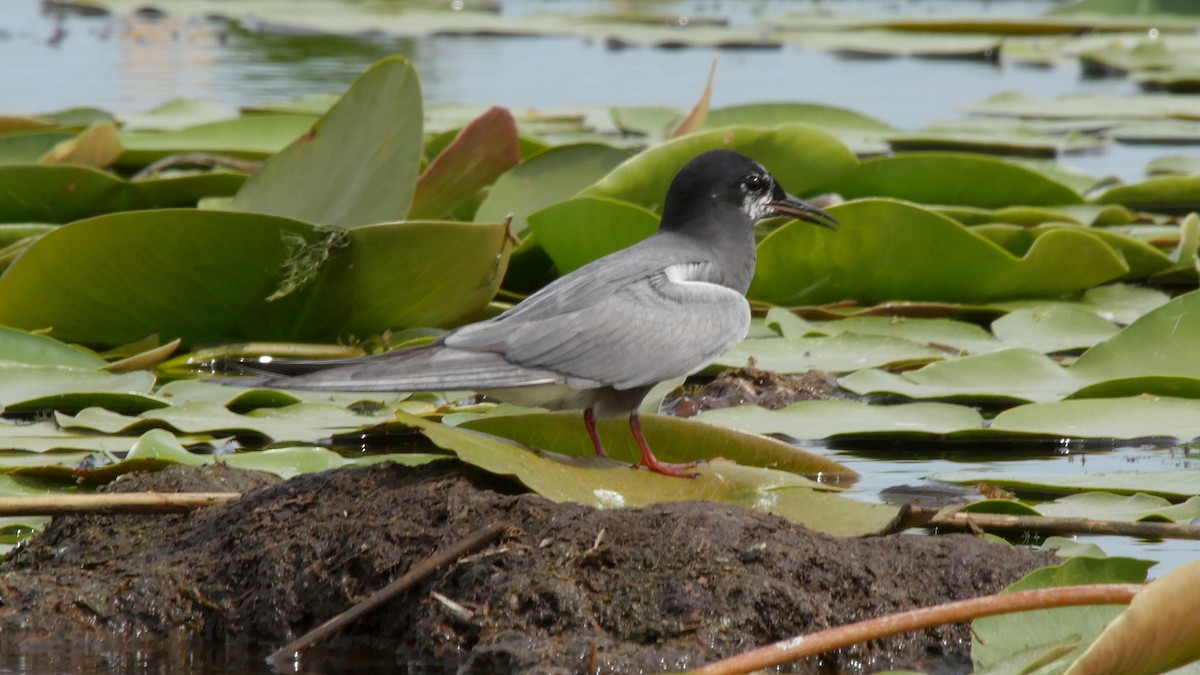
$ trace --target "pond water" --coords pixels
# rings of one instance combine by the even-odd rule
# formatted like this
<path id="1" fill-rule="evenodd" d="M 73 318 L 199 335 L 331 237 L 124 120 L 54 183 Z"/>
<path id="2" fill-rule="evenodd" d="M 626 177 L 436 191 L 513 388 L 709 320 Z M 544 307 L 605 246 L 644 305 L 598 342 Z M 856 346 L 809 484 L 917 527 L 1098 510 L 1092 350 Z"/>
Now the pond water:
<path id="1" fill-rule="evenodd" d="M 381 57 L 400 52 L 414 61 L 428 102 L 496 104 L 520 108 L 626 105 L 692 106 L 702 90 L 714 49 L 610 48 L 575 38 L 444 37 L 419 40 L 259 34 L 222 30 L 199 22 L 132 24 L 122 19 L 53 14 L 34 0 L 5 0 L 0 5 L 0 113 L 30 113 L 80 105 L 96 106 L 121 113 L 142 112 L 175 97 L 188 96 L 239 106 L 342 90 L 363 70 Z M 851 108 L 907 130 L 963 117 L 960 108 L 1008 89 L 1043 97 L 1074 93 L 1133 93 L 1137 88 L 1123 78 L 1085 79 L 1076 67 L 1036 68 L 968 61 L 911 59 L 850 59 L 819 51 L 787 47 L 777 50 L 721 50 L 713 97 L 714 106 L 769 100 L 817 102 Z M 882 491 L 902 485 L 929 485 L 926 477 L 941 470 L 998 468 L 1013 472 L 1084 472 L 1194 468 L 1196 459 L 1186 448 L 1151 445 L 1105 448 L 1064 445 L 984 446 L 906 443 L 869 447 L 828 446 L 815 448 L 860 471 L 862 499 L 878 499 Z M 1048 0 L 883 2 L 876 0 L 845 0 L 836 7 L 871 12 L 926 13 L 943 12 L 996 16 L 1039 13 L 1059 3 Z M 1098 153 L 1059 159 L 1091 174 L 1137 179 L 1150 159 L 1179 151 L 1174 147 L 1116 145 Z M 1152 542 L 1113 537 L 1080 537 L 1097 543 L 1109 554 L 1152 558 L 1162 562 L 1151 571 L 1156 576 L 1200 556 L 1200 542 Z M 759 13 L 811 10 L 823 3 L 795 0 L 788 2 L 655 2 L 656 11 L 723 15 L 745 23 Z M 608 12 L 626 3 L 595 0 L 567 3 L 532 0 L 511 0 L 502 11 L 517 15 L 539 11 Z M 0 672 L 19 672 L 19 665 L 0 662 Z"/>

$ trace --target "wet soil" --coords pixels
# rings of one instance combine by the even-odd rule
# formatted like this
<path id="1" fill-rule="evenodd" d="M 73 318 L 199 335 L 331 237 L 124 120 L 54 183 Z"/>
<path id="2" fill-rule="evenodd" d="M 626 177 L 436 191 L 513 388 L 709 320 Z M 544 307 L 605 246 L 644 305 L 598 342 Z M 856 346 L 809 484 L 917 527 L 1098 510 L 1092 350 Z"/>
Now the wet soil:
<path id="1" fill-rule="evenodd" d="M 281 482 L 267 475 L 218 467 L 174 467 L 155 474 L 132 474 L 104 488 L 110 491 L 242 491 L 241 500 L 184 515 L 61 517 L 0 564 L 0 642 L 21 645 L 22 664 L 34 663 L 38 644 L 137 644 L 149 640 L 178 646 L 181 661 L 161 672 L 198 672 L 199 650 L 252 654 L 251 662 L 352 605 L 430 555 L 488 523 L 511 523 L 504 539 L 448 567 L 312 653 L 324 672 L 352 669 L 353 655 L 368 652 L 383 669 L 415 673 L 635 673 L 687 668 L 778 639 L 901 610 L 997 591 L 1052 557 L 963 535 L 841 539 L 810 532 L 781 518 L 714 503 L 670 503 L 642 509 L 595 510 L 581 505 L 555 504 L 448 460 L 415 469 L 390 464 L 312 474 Z M 967 663 L 969 631 L 959 624 L 861 645 L 793 665 L 794 672 L 867 672 L 894 667 Z M 453 613 L 433 597 L 435 591 L 469 610 Z M 0 656 L 0 671 L 17 666 Z"/>

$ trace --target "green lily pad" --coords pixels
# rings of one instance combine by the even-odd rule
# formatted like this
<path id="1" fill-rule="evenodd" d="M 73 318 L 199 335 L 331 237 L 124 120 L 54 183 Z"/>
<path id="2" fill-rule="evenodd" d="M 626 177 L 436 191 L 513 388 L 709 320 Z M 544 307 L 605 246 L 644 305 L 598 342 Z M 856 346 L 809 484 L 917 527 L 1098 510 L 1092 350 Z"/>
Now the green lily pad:
<path id="1" fill-rule="evenodd" d="M 1119 204 L 1132 209 L 1175 213 L 1200 210 L 1200 176 L 1157 176 L 1136 184 L 1117 186 L 1109 189 L 1092 198 L 1096 203 L 1109 204 Z"/>
<path id="2" fill-rule="evenodd" d="M 743 464 L 851 482 L 857 475 L 854 471 L 829 459 L 809 453 L 778 440 L 669 416 L 642 415 L 645 438 L 659 459 L 670 462 L 683 462 L 724 457 Z M 483 418 L 465 422 L 461 426 L 560 453 L 586 457 L 595 455 L 580 414 L 569 412 Z M 631 463 L 641 458 L 641 454 L 624 420 L 599 420 L 597 427 L 611 457 Z"/>
<path id="3" fill-rule="evenodd" d="M 317 119 L 310 115 L 255 115 L 191 126 L 172 131 L 124 130 L 117 135 L 124 151 L 116 163 L 124 167 L 142 167 L 169 155 L 187 153 L 209 153 L 251 159 L 266 159 L 309 131 Z"/>
<path id="4" fill-rule="evenodd" d="M 734 368 L 744 367 L 753 358 L 758 368 L 785 373 L 799 373 L 815 369 L 833 372 L 847 372 L 865 368 L 880 367 L 896 364 L 924 363 L 948 357 L 948 353 L 944 350 L 895 337 L 844 332 L 829 337 L 771 338 L 743 341 L 717 359 L 713 365 Z"/>
<path id="5" fill-rule="evenodd" d="M 513 214 L 512 231 L 520 237 L 527 233 L 526 219 L 532 214 L 556 203 L 567 200 L 576 193 L 600 179 L 629 156 L 626 151 L 595 143 L 584 143 L 554 147 L 529 159 L 514 167 L 497 179 L 477 211 L 475 218 L 477 222 L 500 222 L 509 214 Z"/>
<path id="6" fill-rule="evenodd" d="M 803 123 L 818 127 L 830 133 L 857 154 L 878 154 L 887 151 L 887 145 L 881 140 L 884 135 L 898 132 L 898 130 L 879 120 L 849 109 L 812 103 L 775 102 L 771 103 L 753 103 L 710 109 L 705 126 L 709 128 L 736 126 L 770 127 L 794 123 Z"/>
<path id="7" fill-rule="evenodd" d="M 390 406 L 406 398 L 406 394 L 382 392 L 357 393 L 305 390 L 287 390 L 260 388 L 245 389 L 192 379 L 183 379 L 170 382 L 157 389 L 154 393 L 177 404 L 199 401 L 218 404 L 238 412 L 260 408 L 276 408 L 301 403 L 330 403 L 345 407 L 353 406 L 365 403 L 383 407 Z"/>
<path id="8" fill-rule="evenodd" d="M 952 153 L 918 153 L 865 160 L 852 171 L 839 177 L 827 178 L 812 189 L 819 192 L 835 192 L 849 199 L 864 197 L 889 197 L 934 205 L 959 205 L 983 208 L 997 208 L 1015 205 L 1065 205 L 1082 203 L 1082 199 L 1074 190 L 1036 171 L 998 159 L 976 155 Z"/>
<path id="9" fill-rule="evenodd" d="M 984 225 L 972 227 L 972 231 L 988 238 L 1016 255 L 1022 255 L 1032 247 L 1037 238 L 1051 231 L 1066 228 L 1080 229 L 1098 237 L 1120 255 L 1129 269 L 1118 281 L 1140 280 L 1165 270 L 1173 264 L 1168 255 L 1157 248 L 1109 228 L 1086 228 L 1072 224 L 1047 223 L 1033 227 L 1019 227 L 1011 225 Z"/>
<path id="10" fill-rule="evenodd" d="M 1193 497 L 1179 504 L 1173 504 L 1164 498 L 1140 493 L 1129 495 L 1119 495 L 1107 492 L 1097 491 L 1070 495 L 1036 506 L 1036 514 L 1050 517 L 1067 518 L 1085 518 L 1124 521 L 1187 522 L 1200 517 L 1200 497 Z"/>
<path id="11" fill-rule="evenodd" d="M 534 450 L 509 440 L 467 429 L 442 425 L 422 418 L 400 415 L 402 423 L 418 428 L 436 444 L 455 453 L 464 461 L 496 474 L 513 475 L 539 494 L 554 501 L 571 501 L 602 508 L 635 507 L 668 501 L 691 500 L 722 501 L 777 514 L 816 530 L 845 536 L 875 533 L 895 515 L 895 509 L 850 500 L 813 487 L 813 483 L 791 472 L 738 465 L 726 460 L 716 459 L 697 466 L 697 477 L 690 479 L 676 478 L 630 468 L 627 464 L 599 457 L 565 456 Z M 496 418 L 493 423 L 513 418 Z"/>
<path id="12" fill-rule="evenodd" d="M 1126 274 L 1129 268 L 1119 254 L 1098 237 L 1081 228 L 1049 230 L 1036 238 L 1020 258 L 945 217 L 911 204 L 891 200 L 869 199 L 841 205 L 830 210 L 844 225 L 834 233 L 794 221 L 778 229 L 759 243 L 757 273 L 747 296 L 780 305 L 818 304 L 852 299 L 872 303 L 892 300 L 974 302 L 1020 297 L 1054 296 L 1081 290 Z M 1061 262 L 1065 255 L 1079 263 L 1064 268 Z"/>
<path id="13" fill-rule="evenodd" d="M 986 61 L 998 61 L 1002 39 L 996 35 L 941 33 L 915 33 L 901 31 L 864 29 L 852 31 L 820 31 L 788 32 L 783 35 L 786 42 L 805 48 L 824 49 L 855 58 L 883 58 L 899 56 L 966 59 Z"/>
<path id="14" fill-rule="evenodd" d="M 86 429 L 103 433 L 128 435 L 154 428 L 167 428 L 186 434 L 233 435 L 247 433 L 263 437 L 273 442 L 315 442 L 330 439 L 333 435 L 380 425 L 391 420 L 390 411 L 374 415 L 358 414 L 338 405 L 323 403 L 300 403 L 283 407 L 258 409 L 244 415 L 235 413 L 216 403 L 194 401 L 179 405 L 145 412 L 135 417 L 122 415 L 100 408 L 88 408 L 73 416 L 59 413 L 55 418 L 64 429 Z"/>
<path id="15" fill-rule="evenodd" d="M 840 436 L 847 437 L 885 435 L 890 438 L 915 438 L 945 435 L 966 430 L 982 429 L 983 419 L 977 410 L 966 406 L 937 403 L 918 403 L 883 406 L 840 400 L 810 400 L 798 402 L 780 410 L 770 410 L 757 406 L 744 406 L 704 411 L 694 419 L 710 424 L 761 434 L 779 434 L 801 440 L 814 440 Z"/>
<path id="16" fill-rule="evenodd" d="M 233 119 L 238 116 L 238 111 L 214 102 L 195 98 L 175 98 L 164 103 L 145 113 L 122 116 L 122 127 L 127 130 L 171 131 Z"/>
<path id="17" fill-rule="evenodd" d="M 1133 598 L 1127 609 L 1106 626 L 1099 636 L 1067 671 L 1068 675 L 1103 672 L 1141 673 L 1196 672 L 1200 654 L 1200 643 L 1194 638 L 1200 631 L 1200 623 L 1192 609 L 1200 599 L 1200 563 L 1191 561 L 1151 582 Z"/>
<path id="18" fill-rule="evenodd" d="M 1103 491 L 1126 495 L 1141 493 L 1172 499 L 1186 499 L 1200 494 L 1200 470 L 1178 470 L 1163 472 L 1124 472 L 1086 473 L 1081 467 L 1078 472 L 1066 473 L 1062 472 L 1042 474 L 1017 474 L 1000 471 L 958 471 L 933 474 L 932 479 L 950 483 L 967 484 L 985 483 L 1020 492 L 1029 492 L 1041 495 L 1064 495 L 1094 491 Z"/>
<path id="19" fill-rule="evenodd" d="M 1121 398 L 1092 398 L 1060 401 L 1021 406 L 1004 411 L 997 415 L 991 426 L 992 431 L 1010 431 L 1076 438 L 1132 439 L 1152 437 L 1166 437 L 1189 441 L 1200 436 L 1200 400 L 1150 396 L 1133 396 Z"/>
<path id="20" fill-rule="evenodd" d="M 0 326 L 0 367 L 6 362 L 30 365 L 53 366 L 97 370 L 105 367 L 106 362 L 93 352 L 68 345 L 51 337 Z"/>
<path id="21" fill-rule="evenodd" d="M 861 394 L 894 394 L 916 399 L 958 399 L 1015 402 L 1060 400 L 1080 388 L 1081 382 L 1047 356 L 1028 348 L 1013 348 L 999 351 L 933 363 L 920 369 L 899 374 L 873 369 L 861 370 L 841 378 L 838 383 L 846 389 Z"/>
<path id="22" fill-rule="evenodd" d="M 246 180 L 245 175 L 226 172 L 216 172 L 130 181 L 91 167 L 66 165 L 16 165 L 0 167 L 0 182 L 6 189 L 0 192 L 0 223 L 64 223 L 109 212 L 189 206 L 194 206 L 200 198 L 231 195 L 236 192 Z"/>
<path id="23" fill-rule="evenodd" d="M 363 336 L 420 325 L 445 325 L 476 313 L 491 299 L 503 274 L 507 249 L 503 225 L 408 222 L 357 228 L 344 234 L 321 230 L 305 223 L 263 214 L 186 210 L 165 210 L 114 214 L 66 225 L 37 240 L 0 278 L 0 323 L 27 329 L 50 327 L 55 338 L 92 344 L 121 345 L 154 333 L 191 343 L 229 339 L 332 340 L 347 333 Z"/>
<path id="24" fill-rule="evenodd" d="M 1038 309 L 1019 309 L 1011 312 L 993 322 L 991 328 L 996 338 L 1003 344 L 1031 348 L 1046 353 L 1050 353 L 1089 348 L 1119 332 L 1119 326 L 1085 309 L 1062 305 Z"/>
<path id="25" fill-rule="evenodd" d="M 1161 119 L 1165 118 L 1200 119 L 1200 96 L 1176 96 L 1092 94 L 1065 95 L 1051 99 L 1041 99 L 1019 92 L 1002 92 L 981 103 L 965 106 L 965 111 L 977 114 L 1046 119 L 1092 118 L 1097 119 Z"/>
<path id="26" fill-rule="evenodd" d="M 62 407 L 74 408 L 80 402 L 75 397 L 94 400 L 101 399 L 109 400 L 110 404 L 124 406 L 128 399 L 146 399 L 139 394 L 149 392 L 154 382 L 153 374 L 145 372 L 114 374 L 92 368 L 7 363 L 0 366 L 0 406 L 10 412 Z M 163 405 L 156 400 L 155 405 Z"/>
<path id="27" fill-rule="evenodd" d="M 1064 644 L 1069 647 L 1061 651 L 1054 662 L 1063 667 L 1101 632 L 1105 626 L 1123 611 L 1124 606 L 1093 605 L 1089 606 L 1057 608 L 1007 614 L 977 619 L 972 624 L 972 660 L 977 670 L 993 667 L 1015 654 L 1020 654 L 1035 646 Z M 1058 566 L 1036 570 L 1005 590 L 1016 591 L 1074 585 L 1116 583 L 1141 583 L 1145 581 L 1147 570 L 1154 562 L 1129 558 L 1080 558 L 1071 559 Z M 1023 669 L 1008 672 L 1029 672 Z"/>
<path id="28" fill-rule="evenodd" d="M 857 164 L 856 158 L 842 143 L 826 132 L 806 124 L 789 124 L 767 129 L 732 127 L 699 132 L 655 146 L 627 160 L 578 196 L 603 197 L 633 203 L 659 212 L 670 182 L 682 167 L 697 155 L 708 150 L 726 148 L 749 156 L 770 170 L 784 188 L 794 194 L 808 194 L 819 184 L 849 171 Z"/>
<path id="29" fill-rule="evenodd" d="M 528 219 L 529 228 L 537 238 L 538 243 L 554 263 L 559 274 L 566 274 L 598 258 L 629 246 L 652 235 L 658 229 L 659 219 L 654 212 L 630 203 L 594 197 L 580 197 L 555 204 L 530 215 Z"/>
<path id="30" fill-rule="evenodd" d="M 47 462 L 54 463 L 66 463 L 76 467 L 83 457 L 95 452 L 112 453 L 129 451 L 132 441 L 127 437 L 120 437 L 65 430 L 51 422 L 37 422 L 29 424 L 0 424 L 0 450 L 4 451 L 0 456 L 0 468 L 7 469 L 13 467 L 37 465 Z M 32 458 L 31 454 L 44 455 Z"/>
<path id="31" fill-rule="evenodd" d="M 1179 175 L 1200 174 L 1200 156 L 1188 154 L 1173 154 L 1157 158 L 1146 165 L 1146 173 L 1150 175 Z"/>
<path id="32" fill-rule="evenodd" d="M 0 165 L 11 165 L 36 164 L 40 158 L 61 142 L 77 137 L 75 133 L 56 129 L 50 130 L 41 130 L 0 133 Z"/>
<path id="33" fill-rule="evenodd" d="M 420 87 L 414 67 L 401 56 L 379 61 L 358 78 L 338 102 L 305 134 L 267 161 L 243 187 L 228 207 L 233 210 L 261 212 L 301 219 L 317 224 L 347 228 L 359 225 L 403 220 L 412 203 L 421 158 L 423 113 Z"/>

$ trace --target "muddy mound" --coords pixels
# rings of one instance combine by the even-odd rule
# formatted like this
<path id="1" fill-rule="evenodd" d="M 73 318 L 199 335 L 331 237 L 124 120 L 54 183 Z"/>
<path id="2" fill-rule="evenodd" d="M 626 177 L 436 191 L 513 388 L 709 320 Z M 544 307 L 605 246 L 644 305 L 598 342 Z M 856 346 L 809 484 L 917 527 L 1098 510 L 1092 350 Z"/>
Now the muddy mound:
<path id="1" fill-rule="evenodd" d="M 780 518 L 713 503 L 673 503 L 642 509 L 597 511 L 583 506 L 553 503 L 471 474 L 454 461 L 413 469 L 389 464 L 302 476 L 285 482 L 219 467 L 177 468 L 115 482 L 109 490 L 245 491 L 243 499 L 181 516 L 93 516 L 60 518 L 0 565 L 0 633 L 28 637 L 63 634 L 184 638 L 205 644 L 238 644 L 260 656 L 338 613 L 432 554 L 487 523 L 511 522 L 510 537 L 447 568 L 321 649 L 325 654 L 366 646 L 417 672 L 651 672 L 692 666 L 785 637 L 922 605 L 993 592 L 1053 559 L 1043 554 L 963 536 L 839 539 L 809 532 Z M 798 672 L 869 670 L 966 657 L 969 637 L 965 626 L 953 626 L 863 645 L 795 666 Z M 449 612 L 431 591 L 462 605 L 468 612 Z"/>

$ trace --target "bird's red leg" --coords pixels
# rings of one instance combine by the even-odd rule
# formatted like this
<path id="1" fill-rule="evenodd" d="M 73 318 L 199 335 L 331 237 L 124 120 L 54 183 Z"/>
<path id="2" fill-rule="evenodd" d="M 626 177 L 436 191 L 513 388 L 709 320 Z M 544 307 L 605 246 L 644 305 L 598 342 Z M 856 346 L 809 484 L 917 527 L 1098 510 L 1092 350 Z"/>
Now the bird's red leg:
<path id="1" fill-rule="evenodd" d="M 643 435 L 639 414 L 636 410 L 630 415 L 629 422 L 630 430 L 642 452 L 642 458 L 635 466 L 643 466 L 653 472 L 671 476 L 692 478 L 696 475 L 686 471 L 695 467 L 695 462 L 682 464 L 662 462 L 655 457 Z"/>
<path id="2" fill-rule="evenodd" d="M 608 454 L 605 450 L 601 439 L 596 428 L 596 423 L 593 409 L 589 408 L 583 412 L 585 426 L 588 434 L 594 446 L 597 456 L 608 458 Z"/>

